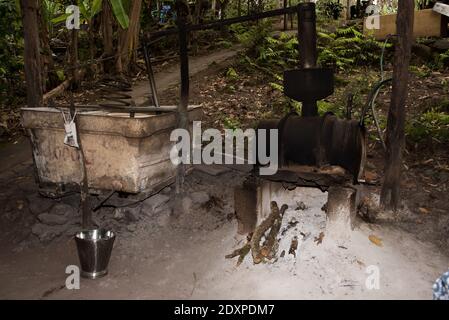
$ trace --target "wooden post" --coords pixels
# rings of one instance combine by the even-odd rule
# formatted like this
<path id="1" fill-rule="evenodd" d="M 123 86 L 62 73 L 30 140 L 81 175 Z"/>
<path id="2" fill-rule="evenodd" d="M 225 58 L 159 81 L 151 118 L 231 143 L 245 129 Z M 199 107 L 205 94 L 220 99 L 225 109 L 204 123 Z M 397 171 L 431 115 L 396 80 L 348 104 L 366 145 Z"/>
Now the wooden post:
<path id="1" fill-rule="evenodd" d="M 286 31 L 288 27 L 288 16 L 289 15 L 285 14 L 283 16 L 283 30 Z M 283 8 L 285 9 L 287 6 L 287 0 L 283 0 Z"/>
<path id="2" fill-rule="evenodd" d="M 355 203 L 356 197 L 356 192 L 354 189 L 345 187 L 331 187 L 328 191 L 327 211 L 326 220 L 326 236 L 335 239 L 344 239 L 349 237 L 354 225 L 356 213 Z"/>
<path id="3" fill-rule="evenodd" d="M 43 104 L 43 83 L 41 71 L 42 66 L 41 62 L 39 36 L 39 30 L 38 13 L 39 5 L 37 0 L 21 0 L 20 2 L 22 14 L 22 18 L 24 33 L 24 53 L 25 75 L 26 82 L 27 102 L 28 107 L 41 107 Z"/>
<path id="4" fill-rule="evenodd" d="M 414 12 L 414 0 L 399 1 L 396 25 L 397 29 L 397 42 L 395 50 L 391 101 L 388 116 L 386 139 L 385 175 L 380 198 L 380 203 L 383 208 L 397 210 L 400 202 L 400 187 L 402 156 L 402 152 L 404 145 L 405 108 L 409 75 L 409 65 L 410 61 L 413 30 Z"/>
<path id="5" fill-rule="evenodd" d="M 293 31 L 294 25 L 293 18 L 293 14 L 291 13 L 289 14 L 290 22 L 290 27 Z M 289 0 L 289 7 L 293 6 L 292 5 L 291 0 Z"/>
<path id="6" fill-rule="evenodd" d="M 78 32 L 75 28 L 71 30 L 71 44 L 69 60 L 69 64 L 72 69 L 71 70 L 71 74 L 72 78 L 71 83 L 71 90 L 74 90 L 78 88 L 80 84 L 80 78 L 77 71 L 78 63 Z"/>
<path id="7" fill-rule="evenodd" d="M 183 6 L 183 1 L 178 0 L 177 5 L 177 21 L 179 33 L 180 67 L 181 84 L 180 101 L 178 107 L 178 128 L 188 129 L 188 109 L 189 87 L 189 76 L 188 53 L 188 33 L 186 25 L 187 12 Z M 185 174 L 185 167 L 183 163 L 180 163 L 177 168 L 176 185 L 176 193 L 180 194 L 184 180 Z"/>

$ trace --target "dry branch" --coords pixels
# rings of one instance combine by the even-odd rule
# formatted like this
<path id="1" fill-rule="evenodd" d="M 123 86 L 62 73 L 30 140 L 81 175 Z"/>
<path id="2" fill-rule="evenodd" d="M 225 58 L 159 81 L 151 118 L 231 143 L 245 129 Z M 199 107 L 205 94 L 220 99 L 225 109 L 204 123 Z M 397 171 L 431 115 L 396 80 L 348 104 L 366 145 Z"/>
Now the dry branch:
<path id="1" fill-rule="evenodd" d="M 271 201 L 271 213 L 260 225 L 256 227 L 254 232 L 249 240 L 244 246 L 225 256 L 225 258 L 232 258 L 239 256 L 237 266 L 241 264 L 247 254 L 251 251 L 253 259 L 253 263 L 257 264 L 264 261 L 265 259 L 272 259 L 274 255 L 277 242 L 276 239 L 279 233 L 283 216 L 288 206 L 284 204 L 279 211 L 276 201 Z M 262 249 L 260 247 L 260 243 L 262 238 L 269 229 L 269 232 L 264 242 Z"/>
<path id="2" fill-rule="evenodd" d="M 73 78 L 69 78 L 53 89 L 48 92 L 44 94 L 43 98 L 44 104 L 48 102 L 48 100 L 52 99 L 62 94 L 65 90 L 69 88 Z M 82 79 L 84 76 L 85 72 L 84 68 L 83 70 L 78 71 L 78 79 Z"/>

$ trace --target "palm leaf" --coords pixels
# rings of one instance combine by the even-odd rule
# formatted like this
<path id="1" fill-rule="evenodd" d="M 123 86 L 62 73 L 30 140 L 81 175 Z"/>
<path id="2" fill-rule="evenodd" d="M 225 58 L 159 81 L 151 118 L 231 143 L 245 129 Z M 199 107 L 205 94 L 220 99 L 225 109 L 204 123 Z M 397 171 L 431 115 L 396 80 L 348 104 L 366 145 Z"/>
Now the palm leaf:
<path id="1" fill-rule="evenodd" d="M 93 0 L 91 11 L 91 17 L 93 17 L 98 13 L 99 13 L 102 7 L 102 0 Z"/>
<path id="2" fill-rule="evenodd" d="M 124 29 L 128 28 L 129 24 L 129 19 L 123 5 L 122 0 L 110 0 L 110 1 L 114 15 L 117 20 L 122 28 Z"/>

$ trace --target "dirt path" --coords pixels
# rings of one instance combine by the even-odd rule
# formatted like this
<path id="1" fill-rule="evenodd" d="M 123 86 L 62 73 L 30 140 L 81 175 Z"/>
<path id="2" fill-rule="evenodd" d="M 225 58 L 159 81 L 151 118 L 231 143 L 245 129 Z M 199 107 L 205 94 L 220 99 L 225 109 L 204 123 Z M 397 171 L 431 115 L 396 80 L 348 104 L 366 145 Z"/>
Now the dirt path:
<path id="1" fill-rule="evenodd" d="M 216 51 L 206 55 L 189 57 L 189 70 L 190 78 L 201 72 L 206 70 L 212 66 L 210 65 L 222 65 L 232 60 L 242 48 L 241 46 L 234 46 L 233 48 Z M 179 63 L 171 63 L 168 67 L 163 68 L 160 72 L 155 73 L 155 80 L 158 94 L 163 94 L 165 90 L 166 90 L 180 82 L 180 74 Z M 150 95 L 150 90 L 148 81 L 142 81 L 134 86 L 131 94 L 138 107 L 148 103 Z"/>

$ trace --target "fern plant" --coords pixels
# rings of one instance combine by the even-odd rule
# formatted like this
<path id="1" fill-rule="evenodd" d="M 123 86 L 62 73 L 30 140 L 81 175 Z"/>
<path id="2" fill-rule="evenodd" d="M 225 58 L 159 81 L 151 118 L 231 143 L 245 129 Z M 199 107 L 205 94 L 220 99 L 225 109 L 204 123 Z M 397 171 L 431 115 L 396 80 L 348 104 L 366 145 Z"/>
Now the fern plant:
<path id="1" fill-rule="evenodd" d="M 332 33 L 327 33 L 323 31 L 318 32 L 318 45 L 319 53 L 318 62 L 323 66 L 328 67 L 332 67 L 338 70 L 343 70 L 355 65 L 364 65 L 377 64 L 379 61 L 382 48 L 384 44 L 375 40 L 373 37 L 366 36 L 355 27 L 353 26 L 341 28 Z M 391 47 L 391 44 L 386 46 Z"/>

